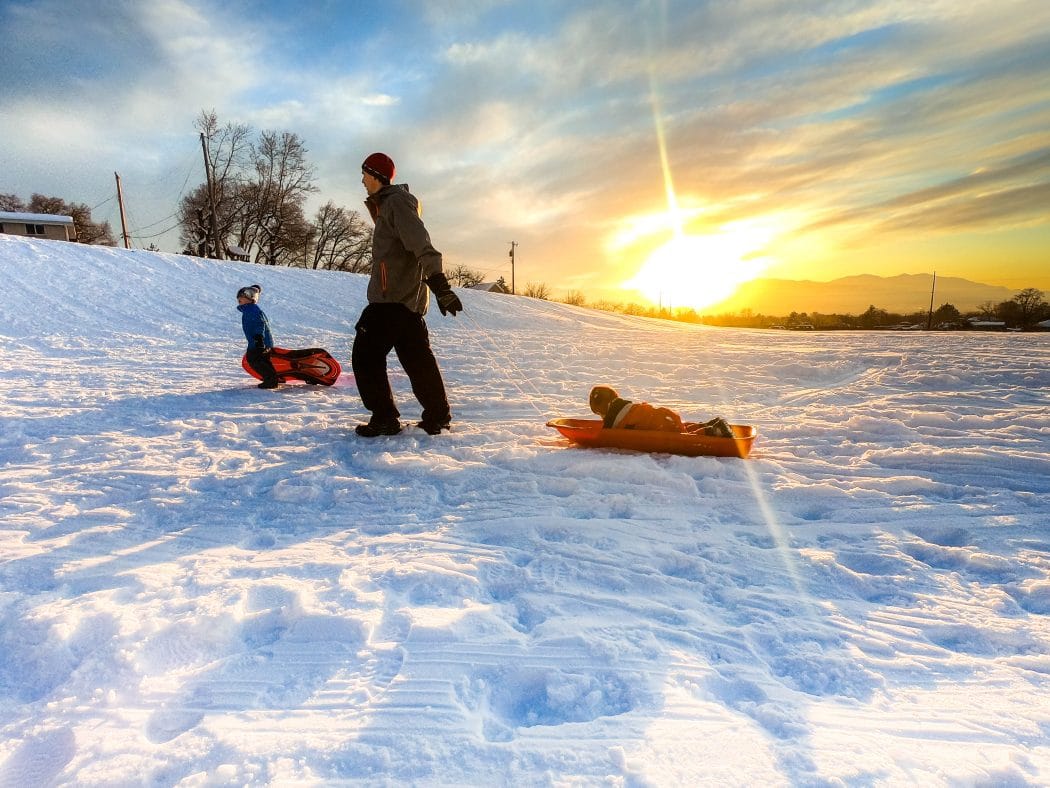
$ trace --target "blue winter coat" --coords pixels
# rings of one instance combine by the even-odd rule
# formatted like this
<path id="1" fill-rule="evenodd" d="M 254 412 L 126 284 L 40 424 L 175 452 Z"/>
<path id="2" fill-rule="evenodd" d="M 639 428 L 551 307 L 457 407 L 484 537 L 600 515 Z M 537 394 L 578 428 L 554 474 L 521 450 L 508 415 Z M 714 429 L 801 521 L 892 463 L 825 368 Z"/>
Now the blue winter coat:
<path id="1" fill-rule="evenodd" d="M 262 335 L 264 347 L 272 350 L 274 344 L 268 320 L 265 314 L 256 303 L 238 305 L 237 309 L 242 313 L 242 327 L 248 343 L 248 349 L 250 350 L 256 347 L 256 337 Z"/>

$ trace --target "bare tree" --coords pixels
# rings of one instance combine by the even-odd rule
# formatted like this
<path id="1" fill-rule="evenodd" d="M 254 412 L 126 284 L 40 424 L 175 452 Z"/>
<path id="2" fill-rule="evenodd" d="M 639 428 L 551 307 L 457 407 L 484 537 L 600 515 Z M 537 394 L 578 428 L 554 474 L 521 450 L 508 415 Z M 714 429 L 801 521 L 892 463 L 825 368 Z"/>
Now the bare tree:
<path id="1" fill-rule="evenodd" d="M 873 329 L 889 322 L 889 318 L 888 314 L 885 310 L 878 308 L 873 305 L 869 305 L 869 308 L 859 317 L 858 322 L 861 327 L 868 329 Z"/>
<path id="2" fill-rule="evenodd" d="M 116 245 L 109 222 L 96 223 L 92 220 L 90 208 L 86 204 L 78 203 L 68 203 L 60 198 L 46 196 L 39 194 L 33 194 L 29 202 L 23 210 L 34 213 L 72 216 L 78 242 L 87 244 L 111 246 Z"/>
<path id="3" fill-rule="evenodd" d="M 371 266 L 370 248 L 371 244 L 371 231 L 357 213 L 335 205 L 333 201 L 329 201 L 318 210 L 313 223 L 315 234 L 308 266 L 317 269 L 339 270 L 354 273 L 367 273 Z"/>
<path id="4" fill-rule="evenodd" d="M 244 246 L 243 229 L 245 209 L 243 186 L 246 180 L 244 174 L 250 163 L 250 141 L 253 131 L 249 125 L 228 123 L 221 126 L 215 111 L 202 111 L 194 125 L 206 138 L 209 161 L 208 165 L 212 173 L 216 212 L 216 221 L 220 243 L 226 243 L 231 238 L 236 238 L 239 245 Z M 199 254 L 206 254 L 211 245 L 201 236 L 199 226 L 202 218 L 207 228 L 211 208 L 206 181 L 184 197 L 179 206 L 180 239 L 187 249 Z"/>
<path id="5" fill-rule="evenodd" d="M 95 223 L 91 217 L 91 210 L 86 204 L 74 203 L 68 206 L 68 213 L 73 219 L 77 234 L 77 241 L 81 243 L 108 246 L 116 246 L 116 242 L 109 222 Z"/>
<path id="6" fill-rule="evenodd" d="M 259 249 L 255 262 L 270 265 L 282 265 L 304 267 L 308 264 L 310 247 L 315 234 L 313 225 L 307 221 L 299 205 L 287 205 L 268 217 L 267 222 L 261 226 L 259 236 Z"/>
<path id="7" fill-rule="evenodd" d="M 246 124 L 236 124 L 229 122 L 220 127 L 215 110 L 202 111 L 195 122 L 196 128 L 204 135 L 208 143 L 208 148 L 213 177 L 213 184 L 217 191 L 217 200 L 220 196 L 219 192 L 224 185 L 237 183 L 245 167 L 250 161 L 252 127 Z"/>
<path id="8" fill-rule="evenodd" d="M 531 282 L 527 283 L 523 294 L 528 297 L 532 297 L 544 300 L 549 300 L 551 293 L 550 289 L 545 283 L 534 283 Z"/>
<path id="9" fill-rule="evenodd" d="M 988 300 L 977 305 L 977 310 L 981 318 L 985 320 L 992 320 L 996 319 L 998 306 L 995 302 Z"/>
<path id="10" fill-rule="evenodd" d="M 584 306 L 586 302 L 584 294 L 578 290 L 572 290 L 567 292 L 567 294 L 564 303 L 575 306 Z"/>
<path id="11" fill-rule="evenodd" d="M 312 183 L 314 172 L 306 159 L 307 148 L 297 134 L 289 132 L 263 131 L 258 144 L 251 146 L 256 177 L 255 213 L 252 219 L 253 230 L 248 232 L 246 250 L 258 242 L 260 249 L 255 261 L 274 265 L 279 264 L 286 245 L 281 239 L 284 233 L 295 234 L 298 230 L 295 220 L 302 216 L 302 206 L 308 194 L 317 190 Z"/>
<path id="12" fill-rule="evenodd" d="M 220 125 L 215 112 L 202 112 L 196 123 L 207 140 L 216 196 L 217 224 L 221 243 L 236 242 L 256 263 L 359 272 L 370 271 L 371 229 L 357 213 L 328 201 L 310 220 L 304 214 L 306 199 L 318 189 L 313 185 L 314 170 L 308 161 L 305 142 L 293 132 L 263 131 L 256 137 L 250 126 L 235 124 Z M 206 256 L 210 248 L 209 229 L 211 214 L 206 183 L 184 196 L 180 208 L 182 235 L 188 252 Z"/>
<path id="13" fill-rule="evenodd" d="M 1035 288 L 1026 288 L 1013 297 L 1012 302 L 1017 305 L 1018 318 L 1022 328 L 1034 324 L 1042 314 L 1047 306 L 1043 292 Z"/>
<path id="14" fill-rule="evenodd" d="M 932 315 L 932 326 L 953 325 L 961 321 L 961 313 L 953 304 L 945 303 L 936 309 Z"/>
<path id="15" fill-rule="evenodd" d="M 484 275 L 463 265 L 458 265 L 445 272 L 450 283 L 463 287 L 471 287 L 481 283 L 484 279 Z"/>

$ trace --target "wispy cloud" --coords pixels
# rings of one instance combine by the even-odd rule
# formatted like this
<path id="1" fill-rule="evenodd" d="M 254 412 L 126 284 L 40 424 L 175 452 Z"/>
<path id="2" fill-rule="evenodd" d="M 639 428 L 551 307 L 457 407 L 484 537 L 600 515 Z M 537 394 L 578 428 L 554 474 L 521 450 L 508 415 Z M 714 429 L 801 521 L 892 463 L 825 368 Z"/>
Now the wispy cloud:
<path id="1" fill-rule="evenodd" d="M 1034 0 L 914 3 L 910 0 L 704 3 L 621 0 L 590 4 L 473 0 L 449 3 L 406 2 L 348 10 L 336 4 L 310 5 L 296 15 L 285 3 L 223 4 L 202 0 L 98 2 L 87 15 L 69 0 L 0 4 L 2 93 L 0 131 L 15 162 L 4 162 L 5 191 L 62 190 L 56 171 L 96 169 L 96 181 L 108 180 L 120 151 L 160 170 L 193 152 L 193 120 L 201 109 L 216 109 L 221 119 L 298 132 L 307 140 L 325 198 L 355 207 L 361 198 L 358 165 L 370 150 L 387 150 L 427 206 L 435 242 L 458 262 L 488 267 L 514 235 L 538 280 L 583 282 L 630 276 L 659 230 L 667 205 L 652 114 L 657 111 L 666 134 L 668 162 L 689 232 L 707 232 L 740 220 L 793 216 L 799 232 L 826 234 L 828 255 L 835 254 L 834 241 L 874 245 L 885 232 L 903 238 L 1048 225 L 1036 206 L 1047 181 L 1046 152 L 1050 147 L 1050 5 Z M 799 272 L 812 278 L 814 260 L 799 260 Z M 75 18 L 76 25 L 38 23 Z"/>

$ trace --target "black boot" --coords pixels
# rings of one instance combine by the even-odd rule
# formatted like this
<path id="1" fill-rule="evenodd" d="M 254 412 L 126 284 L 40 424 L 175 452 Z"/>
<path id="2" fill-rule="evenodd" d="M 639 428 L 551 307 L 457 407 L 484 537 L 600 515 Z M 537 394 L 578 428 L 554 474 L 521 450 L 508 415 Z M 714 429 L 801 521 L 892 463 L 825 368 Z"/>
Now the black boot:
<path id="1" fill-rule="evenodd" d="M 717 437 L 726 438 L 733 438 L 734 434 L 730 425 L 722 417 L 715 417 L 705 429 L 706 434 Z"/>
<path id="2" fill-rule="evenodd" d="M 402 426 L 399 420 L 395 418 L 378 419 L 374 417 L 366 424 L 360 424 L 355 427 L 356 434 L 363 437 L 374 437 L 382 435 L 395 435 L 401 432 Z"/>
<path id="3" fill-rule="evenodd" d="M 442 423 L 426 421 L 417 422 L 417 426 L 422 429 L 430 435 L 438 435 L 444 430 L 450 431 L 450 423 L 446 422 Z"/>

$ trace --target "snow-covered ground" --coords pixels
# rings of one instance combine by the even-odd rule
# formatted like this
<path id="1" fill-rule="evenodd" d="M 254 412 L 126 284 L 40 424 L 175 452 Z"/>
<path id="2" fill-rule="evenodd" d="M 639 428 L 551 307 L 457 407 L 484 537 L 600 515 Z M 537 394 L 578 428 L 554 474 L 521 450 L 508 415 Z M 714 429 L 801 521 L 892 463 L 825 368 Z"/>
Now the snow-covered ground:
<path id="1" fill-rule="evenodd" d="M 0 785 L 159 785 L 325 784 L 448 785 L 1046 785 L 1050 771 L 1050 335 L 752 332 L 659 322 L 474 291 L 460 291 L 467 310 L 457 318 L 427 317 L 456 415 L 452 434 L 358 439 L 351 428 L 365 417 L 348 367 L 354 323 L 363 305 L 365 278 L 0 236 Z M 549 416 L 587 416 L 586 394 L 597 381 L 700 420 L 717 414 L 760 430 L 749 461 L 577 449 L 544 425 Z M 337 386 L 260 391 L 238 365 L 244 344 L 234 292 L 257 281 L 280 345 L 327 347 L 347 367 Z M 406 421 L 419 415 L 395 360 L 392 375 Z"/>

